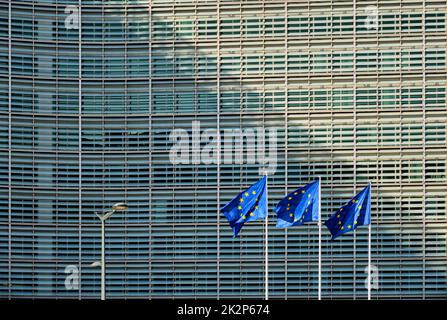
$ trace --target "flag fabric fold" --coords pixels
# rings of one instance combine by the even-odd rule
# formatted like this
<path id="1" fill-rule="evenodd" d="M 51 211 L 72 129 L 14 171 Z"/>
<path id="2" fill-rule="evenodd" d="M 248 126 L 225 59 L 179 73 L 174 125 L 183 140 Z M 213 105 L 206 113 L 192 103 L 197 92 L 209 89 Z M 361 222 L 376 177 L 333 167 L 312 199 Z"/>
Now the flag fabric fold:
<path id="1" fill-rule="evenodd" d="M 319 217 L 319 209 L 320 203 L 319 188 L 320 180 L 309 183 L 302 187 L 301 187 L 290 193 L 277 204 L 274 210 L 275 210 L 277 217 L 277 228 L 288 228 L 288 227 L 301 225 L 307 222 L 314 221 L 318 221 Z"/>
<path id="2" fill-rule="evenodd" d="M 219 210 L 223 213 L 228 221 L 233 231 L 233 237 L 237 237 L 241 229 L 245 223 L 265 218 L 267 213 L 267 204 L 266 185 L 267 177 L 265 176 L 259 180 L 259 181 L 240 193 Z"/>
<path id="3" fill-rule="evenodd" d="M 332 241 L 344 234 L 356 229 L 358 226 L 369 225 L 371 217 L 370 198 L 371 186 L 370 184 L 356 195 L 348 202 L 333 214 L 325 223 L 326 226 L 332 234 Z"/>

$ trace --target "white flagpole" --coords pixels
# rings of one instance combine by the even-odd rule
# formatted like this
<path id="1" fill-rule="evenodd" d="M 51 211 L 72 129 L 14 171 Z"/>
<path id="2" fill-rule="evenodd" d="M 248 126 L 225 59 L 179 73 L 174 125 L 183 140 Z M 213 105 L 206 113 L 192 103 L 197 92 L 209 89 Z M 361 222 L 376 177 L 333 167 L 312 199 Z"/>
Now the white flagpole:
<path id="1" fill-rule="evenodd" d="M 268 274 L 269 270 L 268 265 L 268 175 L 266 172 L 266 191 L 265 189 L 266 195 L 266 206 L 265 231 L 265 300 L 268 300 Z"/>
<path id="2" fill-rule="evenodd" d="M 372 224 L 371 205 L 371 193 L 372 189 L 371 186 L 371 182 L 369 182 L 370 188 L 369 198 L 370 210 L 370 222 L 368 226 L 368 284 L 367 288 L 368 292 L 368 300 L 371 300 L 371 234 Z"/>
<path id="3" fill-rule="evenodd" d="M 319 181 L 318 200 L 319 201 L 318 212 L 318 264 L 318 300 L 321 300 L 321 283 L 322 263 L 322 257 L 321 246 L 322 236 L 321 232 L 322 227 L 321 214 L 321 178 L 320 176 L 318 177 Z"/>

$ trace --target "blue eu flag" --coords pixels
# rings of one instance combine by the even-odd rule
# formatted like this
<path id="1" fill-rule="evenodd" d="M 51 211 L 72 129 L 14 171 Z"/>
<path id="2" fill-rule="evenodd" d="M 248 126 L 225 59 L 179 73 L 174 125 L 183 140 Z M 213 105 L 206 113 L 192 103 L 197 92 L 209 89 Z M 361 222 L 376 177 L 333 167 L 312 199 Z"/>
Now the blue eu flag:
<path id="1" fill-rule="evenodd" d="M 265 175 L 264 177 L 244 191 L 239 194 L 235 197 L 223 207 L 219 210 L 224 214 L 233 230 L 233 237 L 236 237 L 244 224 L 248 222 L 260 219 L 265 218 L 267 213 L 267 195 L 266 184 L 267 178 Z"/>
<path id="2" fill-rule="evenodd" d="M 332 241 L 341 235 L 351 231 L 362 225 L 369 225 L 371 216 L 370 207 L 370 198 L 371 186 L 370 184 L 359 193 L 330 217 L 325 223 L 332 235 Z"/>
<path id="3" fill-rule="evenodd" d="M 277 215 L 277 228 L 286 228 L 292 226 L 296 226 L 304 224 L 305 222 L 318 221 L 319 217 L 319 211 L 320 201 L 319 196 L 320 180 L 318 179 L 288 194 L 285 198 L 280 201 L 274 209 Z"/>

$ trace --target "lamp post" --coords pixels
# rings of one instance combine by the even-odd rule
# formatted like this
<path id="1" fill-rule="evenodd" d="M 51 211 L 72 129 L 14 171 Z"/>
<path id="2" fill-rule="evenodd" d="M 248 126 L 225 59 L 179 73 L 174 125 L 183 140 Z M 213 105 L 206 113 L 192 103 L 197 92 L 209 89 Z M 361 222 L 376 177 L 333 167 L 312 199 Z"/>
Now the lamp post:
<path id="1" fill-rule="evenodd" d="M 92 263 L 91 266 L 94 267 L 101 266 L 101 300 L 105 300 L 105 274 L 106 276 L 105 267 L 105 224 L 106 220 L 110 218 L 112 214 L 118 211 L 125 211 L 129 208 L 126 203 L 117 203 L 112 206 L 112 211 L 107 211 L 102 214 L 95 213 L 101 221 L 101 261 Z"/>

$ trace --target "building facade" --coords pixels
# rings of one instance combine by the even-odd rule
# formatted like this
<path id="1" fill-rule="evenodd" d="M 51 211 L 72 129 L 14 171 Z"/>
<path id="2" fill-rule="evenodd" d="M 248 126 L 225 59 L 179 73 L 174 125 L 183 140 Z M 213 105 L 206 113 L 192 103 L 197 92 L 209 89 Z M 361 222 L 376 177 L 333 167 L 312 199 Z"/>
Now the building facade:
<path id="1" fill-rule="evenodd" d="M 193 122 L 199 122 L 201 129 L 275 128 L 277 135 L 277 167 L 269 179 L 269 294 L 271 298 L 308 299 L 317 298 L 317 226 L 313 224 L 286 230 L 275 228 L 274 205 L 285 193 L 321 175 L 322 181 L 322 215 L 324 220 L 370 180 L 372 184 L 372 229 L 373 299 L 447 299 L 447 231 L 446 54 L 446 0 L 304 1 L 43 0 L 0 1 L 0 298 L 99 298 L 100 269 L 89 266 L 100 258 L 100 224 L 94 212 L 108 210 L 114 202 L 127 202 L 130 210 L 116 213 L 106 225 L 107 296 L 117 298 L 260 298 L 264 296 L 264 255 L 263 222 L 246 224 L 239 239 L 232 239 L 230 228 L 218 209 L 245 187 L 259 179 L 258 163 L 193 162 L 173 163 L 169 157 L 173 142 L 169 137 L 176 128 L 192 132 Z M 366 299 L 367 228 L 361 228 L 331 243 L 328 231 L 323 229 L 322 274 L 322 297 Z"/>

